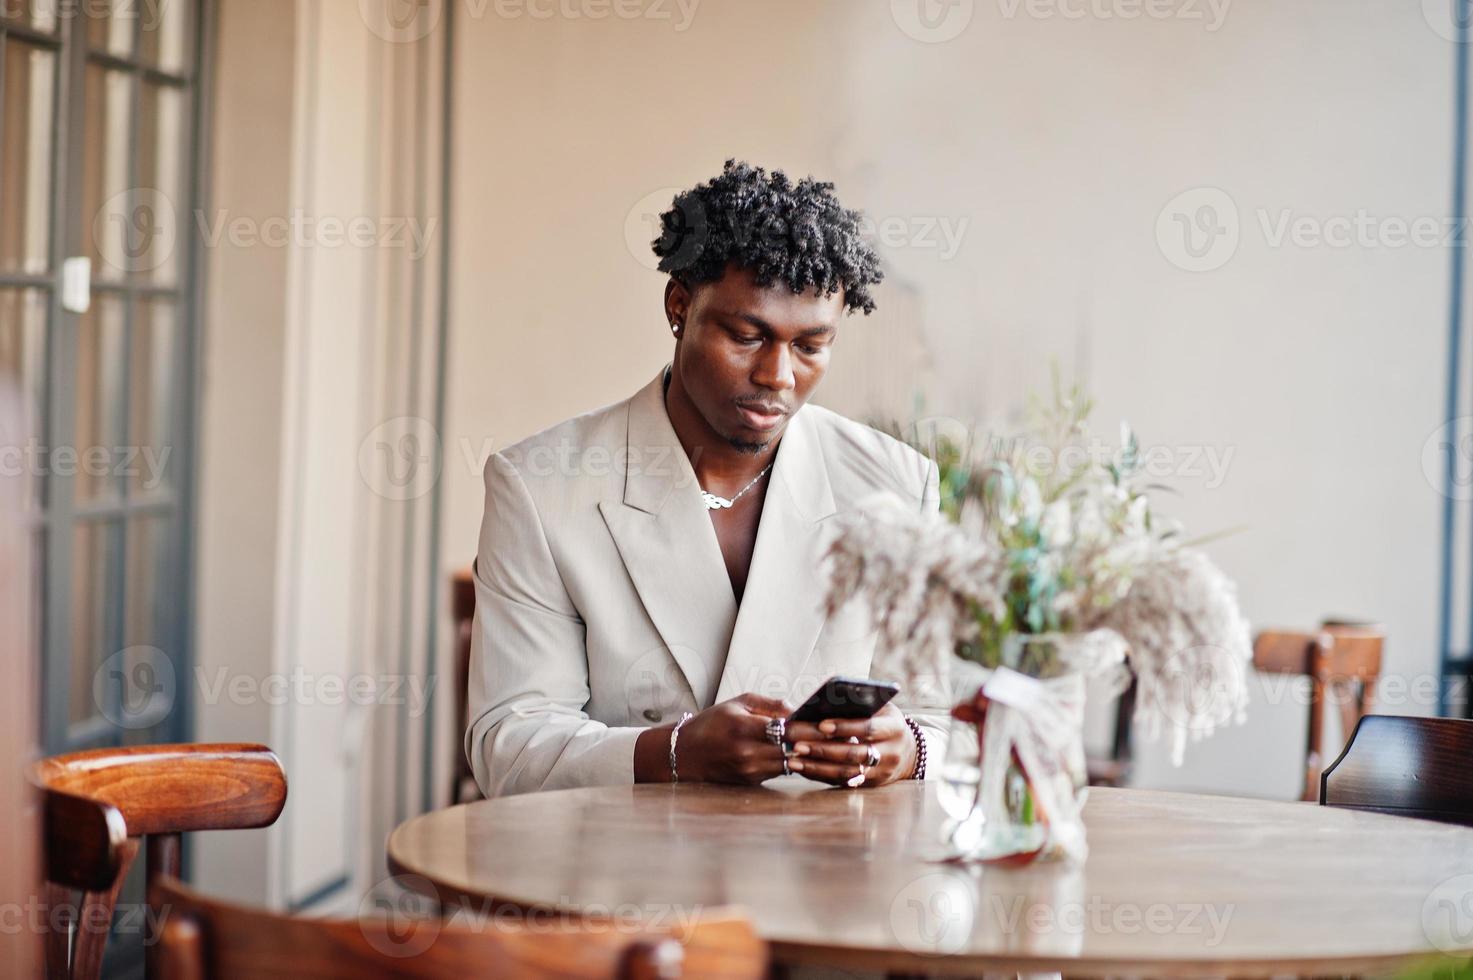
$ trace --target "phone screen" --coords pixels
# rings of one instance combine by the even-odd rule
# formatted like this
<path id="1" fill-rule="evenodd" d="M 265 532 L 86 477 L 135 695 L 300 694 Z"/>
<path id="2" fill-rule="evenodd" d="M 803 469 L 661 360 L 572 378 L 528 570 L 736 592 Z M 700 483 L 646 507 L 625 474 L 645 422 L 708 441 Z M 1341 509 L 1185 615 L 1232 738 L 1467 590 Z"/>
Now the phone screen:
<path id="1" fill-rule="evenodd" d="M 862 719 L 871 717 L 900 692 L 898 686 L 890 683 L 855 678 L 831 677 L 790 716 L 789 721 L 816 722 L 828 719 Z"/>

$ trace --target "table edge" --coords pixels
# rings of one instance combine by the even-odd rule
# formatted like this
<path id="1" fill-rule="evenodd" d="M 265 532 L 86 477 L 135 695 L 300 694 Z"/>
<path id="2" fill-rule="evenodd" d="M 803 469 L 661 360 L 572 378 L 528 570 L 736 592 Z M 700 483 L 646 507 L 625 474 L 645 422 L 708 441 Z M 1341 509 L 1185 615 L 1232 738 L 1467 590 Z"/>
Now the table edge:
<path id="1" fill-rule="evenodd" d="M 1218 977 L 1269 978 L 1285 975 L 1361 974 L 1394 971 L 1433 957 L 1431 953 L 1353 954 L 1341 957 L 1250 958 L 1214 959 L 1083 957 L 989 953 L 932 954 L 889 948 L 811 943 L 762 937 L 774 962 L 893 972 L 916 972 L 928 975 L 974 975 L 980 971 L 1094 973 L 1109 975 L 1130 974 L 1168 978 Z M 555 911 L 598 923 L 606 917 L 587 914 L 575 908 L 564 908 L 466 889 L 407 866 L 394 855 L 391 834 L 387 860 L 389 871 L 405 887 L 445 905 L 472 903 L 481 910 Z M 741 906 L 730 906 L 709 912 L 745 915 Z"/>
<path id="2" fill-rule="evenodd" d="M 900 949 L 815 943 L 762 937 L 774 962 L 933 975 L 973 975 L 980 971 L 1054 972 L 1116 975 L 1126 973 L 1165 978 L 1219 977 L 1224 975 L 1265 980 L 1288 973 L 1298 976 L 1391 972 L 1438 959 L 1434 950 L 1387 953 L 1353 953 L 1342 956 L 1244 957 L 1206 959 L 1095 957 L 985 953 L 933 954 Z M 405 820 L 392 831 L 385 845 L 388 871 L 403 887 L 447 905 L 470 903 L 482 910 L 552 911 L 600 923 L 605 917 L 588 914 L 575 907 L 564 907 L 468 889 L 404 864 L 395 853 L 395 839 L 411 822 L 448 811 L 496 801 L 483 799 L 427 812 Z M 1114 790 L 1159 795 L 1215 796 L 1211 794 L 1118 788 Z M 1259 803 L 1292 806 L 1300 801 L 1254 800 Z M 745 916 L 744 908 L 734 904 L 719 910 Z M 548 793 L 578 793 L 599 787 L 580 787 Z"/>

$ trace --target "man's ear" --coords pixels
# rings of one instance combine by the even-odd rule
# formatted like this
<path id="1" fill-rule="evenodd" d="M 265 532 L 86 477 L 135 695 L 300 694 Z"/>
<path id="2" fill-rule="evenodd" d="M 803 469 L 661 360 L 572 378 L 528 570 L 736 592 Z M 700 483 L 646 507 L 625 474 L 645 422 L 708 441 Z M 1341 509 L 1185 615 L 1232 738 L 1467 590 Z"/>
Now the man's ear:
<path id="1" fill-rule="evenodd" d="M 677 335 L 683 330 L 689 313 L 690 303 L 690 292 L 687 287 L 672 277 L 667 283 L 664 299 L 665 310 L 668 324 Z"/>

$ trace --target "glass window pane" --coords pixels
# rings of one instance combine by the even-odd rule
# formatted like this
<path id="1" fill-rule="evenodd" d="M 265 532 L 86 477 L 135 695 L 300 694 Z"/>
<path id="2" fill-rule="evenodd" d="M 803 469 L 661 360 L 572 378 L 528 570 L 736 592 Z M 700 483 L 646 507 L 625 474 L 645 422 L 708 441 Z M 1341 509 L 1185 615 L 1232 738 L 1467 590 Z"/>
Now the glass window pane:
<path id="1" fill-rule="evenodd" d="M 128 74 L 91 65 L 87 68 L 84 145 L 81 149 L 83 159 L 82 216 L 88 226 L 84 230 L 97 279 L 121 280 L 136 264 L 149 262 L 155 239 L 153 216 L 137 206 L 130 190 L 129 145 L 133 80 Z"/>
<path id="2" fill-rule="evenodd" d="M 158 606 L 161 595 L 160 583 L 167 580 L 169 570 L 166 566 L 171 518 L 155 516 L 129 518 L 125 535 L 126 559 L 125 588 L 124 646 L 165 648 L 167 639 L 161 632 L 169 619 Z"/>
<path id="3" fill-rule="evenodd" d="M 79 8 L 88 21 L 88 43 L 91 50 L 127 57 L 133 54 L 133 41 L 140 14 L 148 6 L 136 0 L 90 0 Z"/>
<path id="4" fill-rule="evenodd" d="M 49 203 L 52 170 L 51 133 L 54 116 L 55 57 L 53 53 L 11 38 L 5 42 L 3 130 L 0 134 L 0 272 L 44 274 L 48 267 L 49 235 Z"/>
<path id="5" fill-rule="evenodd" d="M 54 33 L 57 25 L 58 9 L 63 0 L 0 0 L 0 20 L 10 20 L 40 31 Z"/>
<path id="6" fill-rule="evenodd" d="M 27 615 L 29 619 L 25 626 L 24 635 L 29 642 L 28 654 L 32 653 L 39 654 L 41 647 L 42 625 L 44 620 L 44 600 L 45 596 L 44 577 L 46 571 L 48 532 L 42 527 L 31 534 L 31 559 Z"/>
<path id="7" fill-rule="evenodd" d="M 171 423 L 174 407 L 176 304 L 171 298 L 141 298 L 136 309 L 133 327 L 129 396 L 131 401 L 128 440 L 130 454 L 136 450 L 136 457 L 125 470 L 129 496 L 151 493 L 173 484 L 172 458 L 176 451 Z"/>
<path id="8" fill-rule="evenodd" d="M 188 51 L 189 14 L 194 5 L 183 0 L 170 0 L 159 5 L 159 9 L 144 18 L 140 40 L 142 48 L 142 60 L 167 72 L 182 74 L 185 70 Z"/>
<path id="9" fill-rule="evenodd" d="M 138 236 L 135 245 L 142 250 L 130 258 L 134 275 L 163 284 L 176 285 L 180 278 L 179 220 L 184 210 L 173 203 L 184 200 L 184 137 L 186 94 L 176 88 L 144 83 L 139 124 L 137 184 L 140 189 L 132 204 L 134 232 Z"/>
<path id="10" fill-rule="evenodd" d="M 100 713 L 94 698 L 94 679 L 98 670 L 113 652 L 107 613 L 113 597 L 113 562 L 117 552 L 119 529 L 115 523 L 81 523 L 75 529 L 72 542 L 72 568 L 70 621 L 71 633 L 71 672 L 69 721 L 73 724 L 84 721 Z M 97 687 L 105 693 L 120 685 L 109 685 L 104 677 Z"/>
<path id="11" fill-rule="evenodd" d="M 41 449 L 44 444 L 43 432 L 45 352 L 48 294 L 41 290 L 0 289 L 0 381 L 13 389 L 21 400 L 21 445 L 5 449 L 15 455 L 19 458 L 0 460 L 5 466 L 18 465 L 30 476 L 22 482 L 22 505 L 27 511 L 41 505 L 40 493 L 44 484 L 41 473 Z"/>
<path id="12" fill-rule="evenodd" d="M 82 317 L 78 325 L 76 392 L 76 435 L 73 445 L 53 450 L 53 470 L 59 475 L 76 472 L 76 499 L 81 502 L 119 493 L 117 476 L 118 464 L 125 461 L 117 449 L 125 444 L 123 394 L 125 334 L 125 301 L 116 295 L 99 294 L 94 296 L 91 311 Z M 70 453 L 68 460 L 58 456 L 64 450 Z"/>

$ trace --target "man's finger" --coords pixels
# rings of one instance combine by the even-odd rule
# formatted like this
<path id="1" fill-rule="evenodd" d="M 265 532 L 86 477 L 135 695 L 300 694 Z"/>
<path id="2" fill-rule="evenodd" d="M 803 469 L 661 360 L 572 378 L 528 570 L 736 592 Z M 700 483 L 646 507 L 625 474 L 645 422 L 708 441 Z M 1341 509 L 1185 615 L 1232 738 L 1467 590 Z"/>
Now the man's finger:
<path id="1" fill-rule="evenodd" d="M 820 761 L 808 758 L 793 757 L 789 762 L 790 769 L 807 777 L 833 783 L 845 783 L 860 773 L 862 768 L 858 765 Z"/>
<path id="2" fill-rule="evenodd" d="M 784 700 L 764 697 L 750 692 L 739 696 L 736 700 L 747 708 L 750 712 L 768 717 L 787 717 L 793 710 Z"/>
<path id="3" fill-rule="evenodd" d="M 763 780 L 783 774 L 783 767 L 784 753 L 775 745 L 770 744 L 756 749 L 753 758 L 760 765 Z"/>
<path id="4" fill-rule="evenodd" d="M 869 750 L 868 744 L 853 744 L 846 742 L 820 742 L 799 742 L 795 744 L 794 750 L 798 757 L 807 760 L 811 758 L 816 761 L 858 765 L 867 761 Z"/>
<path id="5" fill-rule="evenodd" d="M 881 740 L 893 734 L 895 730 L 886 720 L 879 717 L 874 717 L 867 719 L 839 720 L 833 719 L 822 721 L 817 728 L 824 738 L 842 740 L 850 738 L 857 738 L 862 742 Z"/>
<path id="6" fill-rule="evenodd" d="M 804 742 L 816 742 L 827 741 L 831 737 L 820 731 L 817 723 L 809 722 L 792 722 L 786 725 L 785 732 L 787 741 L 791 743 Z"/>
<path id="7" fill-rule="evenodd" d="M 784 717 L 779 713 L 767 714 L 760 710 L 743 705 L 746 713 L 733 719 L 738 734 L 742 737 L 766 742 L 770 742 L 767 731 L 767 727 L 773 717 Z M 792 736 L 784 733 L 784 743 L 790 745 L 793 741 Z M 773 743 L 774 751 L 778 747 Z"/>

